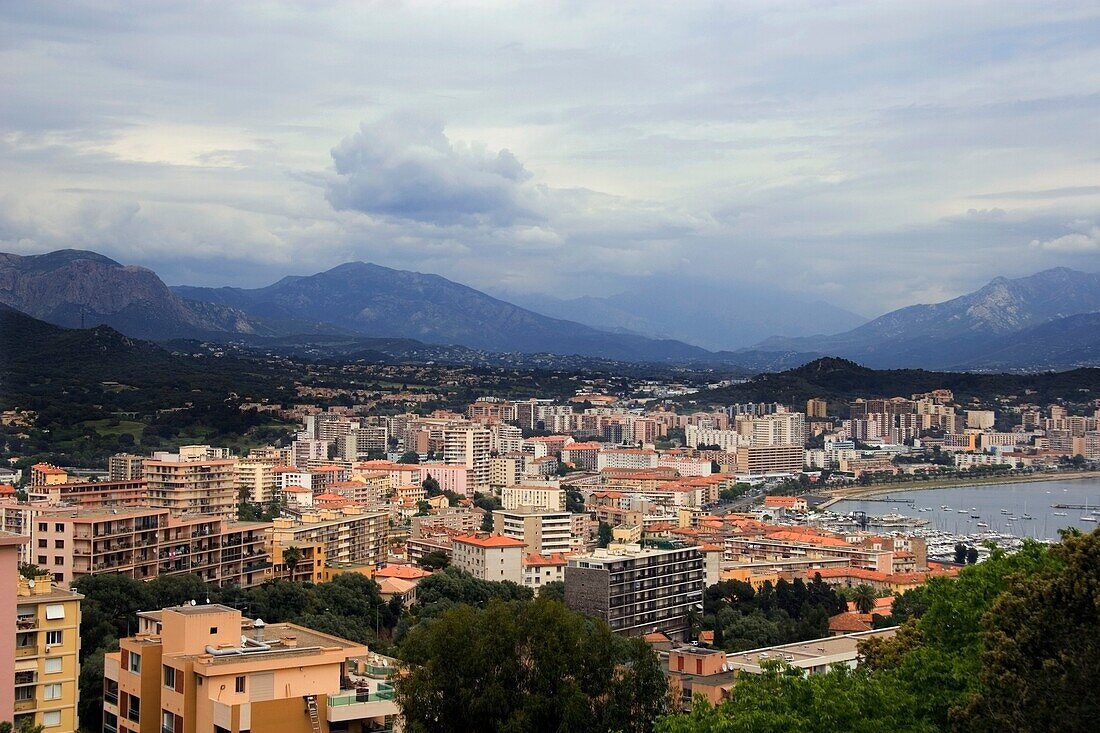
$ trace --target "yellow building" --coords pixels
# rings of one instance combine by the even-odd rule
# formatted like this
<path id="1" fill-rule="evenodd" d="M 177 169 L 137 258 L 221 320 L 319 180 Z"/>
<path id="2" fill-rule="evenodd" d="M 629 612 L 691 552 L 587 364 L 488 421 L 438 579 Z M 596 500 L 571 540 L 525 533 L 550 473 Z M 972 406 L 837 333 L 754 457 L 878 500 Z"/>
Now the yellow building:
<path id="1" fill-rule="evenodd" d="M 16 728 L 25 717 L 51 733 L 71 733 L 78 728 L 77 713 L 80 639 L 79 626 L 81 619 L 80 594 L 54 588 L 51 576 L 47 574 L 32 580 L 20 576 L 16 593 L 15 696 L 14 708 Z"/>
<path id="2" fill-rule="evenodd" d="M 236 610 L 216 604 L 165 608 L 146 633 L 120 640 L 120 651 L 105 656 L 104 729 L 128 733 L 241 733 L 245 731 L 289 733 L 362 733 L 373 730 L 391 730 L 398 711 L 391 687 L 360 662 L 369 651 L 362 645 L 292 624 L 269 624 L 246 619 Z M 144 614 L 155 621 L 156 613 Z"/>

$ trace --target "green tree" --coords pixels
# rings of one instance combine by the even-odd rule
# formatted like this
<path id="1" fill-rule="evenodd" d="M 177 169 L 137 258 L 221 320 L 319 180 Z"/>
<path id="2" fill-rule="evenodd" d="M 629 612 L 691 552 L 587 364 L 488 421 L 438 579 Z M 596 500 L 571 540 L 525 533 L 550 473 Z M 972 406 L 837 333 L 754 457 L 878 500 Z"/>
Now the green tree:
<path id="1" fill-rule="evenodd" d="M 419 464 L 420 462 L 419 454 L 414 451 L 407 451 L 398 459 L 398 463 L 403 464 Z"/>
<path id="2" fill-rule="evenodd" d="M 424 500 L 417 501 L 417 511 L 415 516 L 428 516 L 431 510 L 431 506 L 428 501 Z"/>
<path id="3" fill-rule="evenodd" d="M 33 580 L 44 574 L 49 574 L 36 565 L 29 563 L 24 563 L 20 562 L 18 566 L 18 573 L 23 577 L 30 580 Z"/>
<path id="4" fill-rule="evenodd" d="M 966 563 L 967 546 L 961 543 L 956 543 L 954 550 L 954 559 L 955 563 L 961 565 Z"/>
<path id="5" fill-rule="evenodd" d="M 598 529 L 598 533 L 597 546 L 601 548 L 606 548 L 610 543 L 612 539 L 612 528 L 610 524 L 600 521 Z"/>
<path id="6" fill-rule="evenodd" d="M 854 602 L 859 613 L 868 614 L 873 610 L 877 599 L 877 594 L 873 588 L 866 584 L 860 584 L 852 590 L 851 599 Z"/>
<path id="7" fill-rule="evenodd" d="M 445 568 L 450 565 L 450 558 L 444 550 L 435 550 L 426 554 L 419 560 L 418 565 L 428 570 L 437 570 Z"/>
<path id="8" fill-rule="evenodd" d="M 283 562 L 292 578 L 295 571 L 303 558 L 303 553 L 301 549 L 295 546 L 289 546 L 282 551 Z"/>
<path id="9" fill-rule="evenodd" d="M 547 600 L 554 600 L 565 603 L 565 586 L 563 581 L 552 581 L 543 585 L 539 591 L 538 597 Z"/>
<path id="10" fill-rule="evenodd" d="M 440 487 L 438 480 L 429 475 L 422 481 L 422 486 L 425 490 L 428 497 L 432 497 L 437 496 L 443 493 Z"/>
<path id="11" fill-rule="evenodd" d="M 568 730 L 603 731 L 619 730 L 647 733 L 655 716 L 663 711 L 667 687 L 655 655 L 641 641 L 625 644 L 613 637 L 606 625 L 572 612 L 556 601 L 540 599 L 512 605 L 493 599 L 483 611 L 463 604 L 449 609 L 432 622 L 414 627 L 402 642 L 402 654 L 411 667 L 394 683 L 407 730 L 413 733 L 486 730 L 510 732 Z"/>
<path id="12" fill-rule="evenodd" d="M 574 488 L 566 488 L 566 511 L 573 513 L 585 513 L 585 503 L 583 493 Z"/>
<path id="13" fill-rule="evenodd" d="M 1011 576 L 1008 586 L 982 620 L 982 667 L 976 694 L 959 717 L 971 731 L 1093 731 L 1100 717 L 1100 698 L 1096 693 L 1096 683 L 1100 678 L 1100 530 L 1087 535 L 1070 535 L 1049 551 L 1055 564 L 1036 574 Z"/>
<path id="14" fill-rule="evenodd" d="M 979 557 L 977 549 L 972 547 L 967 548 L 965 559 L 967 564 L 972 565 L 976 563 Z"/>

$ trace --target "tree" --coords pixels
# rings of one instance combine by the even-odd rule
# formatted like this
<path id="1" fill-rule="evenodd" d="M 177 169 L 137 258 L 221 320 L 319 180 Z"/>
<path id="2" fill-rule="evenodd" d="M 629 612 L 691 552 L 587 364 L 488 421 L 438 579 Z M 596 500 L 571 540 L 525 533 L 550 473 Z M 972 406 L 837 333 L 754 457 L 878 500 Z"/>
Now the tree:
<path id="1" fill-rule="evenodd" d="M 289 574 L 292 578 L 297 567 L 303 558 L 303 553 L 301 549 L 295 546 L 290 546 L 283 550 L 283 562 L 287 569 Z"/>
<path id="2" fill-rule="evenodd" d="M 547 600 L 554 600 L 565 603 L 565 586 L 563 581 L 552 581 L 543 585 L 539 591 L 538 597 Z"/>
<path id="3" fill-rule="evenodd" d="M 609 545 L 613 538 L 611 525 L 603 521 L 599 522 L 597 547 L 605 548 Z"/>
<path id="4" fill-rule="evenodd" d="M 431 506 L 428 501 L 424 500 L 417 501 L 417 511 L 415 516 L 428 516 L 431 510 Z"/>
<path id="5" fill-rule="evenodd" d="M 538 599 L 512 605 L 493 599 L 482 611 L 463 604 L 450 608 L 431 623 L 415 626 L 402 642 L 402 656 L 411 664 L 406 673 L 395 679 L 396 698 L 410 733 L 492 730 L 510 732 L 568 730 L 649 732 L 655 717 L 663 712 L 667 686 L 655 654 L 640 640 L 623 643 L 603 624 L 568 610 L 560 602 Z"/>
<path id="6" fill-rule="evenodd" d="M 398 459 L 398 463 L 403 464 L 419 464 L 420 462 L 419 454 L 414 451 L 407 451 Z"/>
<path id="7" fill-rule="evenodd" d="M 967 564 L 972 565 L 976 563 L 978 559 L 978 553 L 977 549 L 973 547 L 969 547 L 966 552 L 966 556 L 965 559 Z"/>
<path id="8" fill-rule="evenodd" d="M 429 475 L 422 481 L 422 486 L 425 490 L 428 497 L 432 497 L 437 496 L 443 493 L 440 487 L 439 481 L 430 475 Z"/>
<path id="9" fill-rule="evenodd" d="M 566 511 L 573 513 L 585 513 L 585 503 L 583 493 L 574 488 L 566 488 Z"/>
<path id="10" fill-rule="evenodd" d="M 1100 530 L 1086 535 L 1069 535 L 1049 552 L 1057 564 L 1038 573 L 1015 575 L 982 620 L 982 668 L 976 694 L 959 717 L 974 731 L 1040 730 L 1093 731 L 1100 716 L 1100 700 L 1094 687 L 1100 676 Z"/>
<path id="11" fill-rule="evenodd" d="M 18 566 L 18 574 L 29 580 L 34 580 L 45 574 L 49 574 L 48 572 L 43 570 L 34 564 L 21 562 Z"/>
<path id="12" fill-rule="evenodd" d="M 853 589 L 851 598 L 860 614 L 869 614 L 874 609 L 877 598 L 877 594 L 871 586 L 866 584 L 861 584 Z"/>
<path id="13" fill-rule="evenodd" d="M 480 529 L 484 532 L 492 532 L 494 524 L 493 512 L 487 511 L 483 513 Z"/>
<path id="14" fill-rule="evenodd" d="M 425 555 L 419 560 L 418 565 L 428 570 L 437 570 L 445 568 L 449 566 L 451 561 L 446 552 L 442 550 L 434 550 Z"/>
<path id="15" fill-rule="evenodd" d="M 954 559 L 955 563 L 960 565 L 965 564 L 966 560 L 967 548 L 963 543 L 956 543 L 954 550 Z"/>

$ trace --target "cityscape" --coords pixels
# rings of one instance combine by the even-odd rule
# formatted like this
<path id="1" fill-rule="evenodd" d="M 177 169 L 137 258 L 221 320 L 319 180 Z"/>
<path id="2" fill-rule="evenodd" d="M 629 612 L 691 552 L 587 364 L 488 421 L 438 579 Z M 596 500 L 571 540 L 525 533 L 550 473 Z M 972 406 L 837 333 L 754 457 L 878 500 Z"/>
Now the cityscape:
<path id="1" fill-rule="evenodd" d="M 1100 711 L 1100 235 L 1095 126 L 1099 15 L 1089 4 L 701 6 L 353 4 L 142 7 L 125 2 L 0 6 L 11 73 L 0 80 L 13 106 L 0 121 L 0 495 L 0 729 L 1 733 L 413 733 L 565 731 L 636 733 L 1093 731 Z"/>

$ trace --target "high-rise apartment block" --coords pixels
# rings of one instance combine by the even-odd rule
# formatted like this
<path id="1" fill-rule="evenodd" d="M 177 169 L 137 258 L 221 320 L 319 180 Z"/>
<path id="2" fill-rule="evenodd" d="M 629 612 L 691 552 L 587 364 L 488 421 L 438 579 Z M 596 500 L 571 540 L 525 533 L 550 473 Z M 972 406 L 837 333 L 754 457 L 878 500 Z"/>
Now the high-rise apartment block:
<path id="1" fill-rule="evenodd" d="M 614 632 L 629 635 L 639 635 L 660 631 L 675 640 L 684 640 L 689 632 L 688 614 L 691 609 L 701 610 L 705 580 L 704 557 L 696 547 L 673 550 L 643 549 L 637 545 L 612 545 L 612 549 L 600 549 L 591 554 L 571 557 L 565 570 L 565 589 L 566 603 L 570 608 L 604 620 Z"/>
<path id="2" fill-rule="evenodd" d="M 151 505 L 169 509 L 175 517 L 187 514 L 204 514 L 218 516 L 228 519 L 235 517 L 238 503 L 237 458 L 206 458 L 209 452 L 187 451 L 185 446 L 178 454 L 159 452 L 143 462 L 143 473 Z"/>

